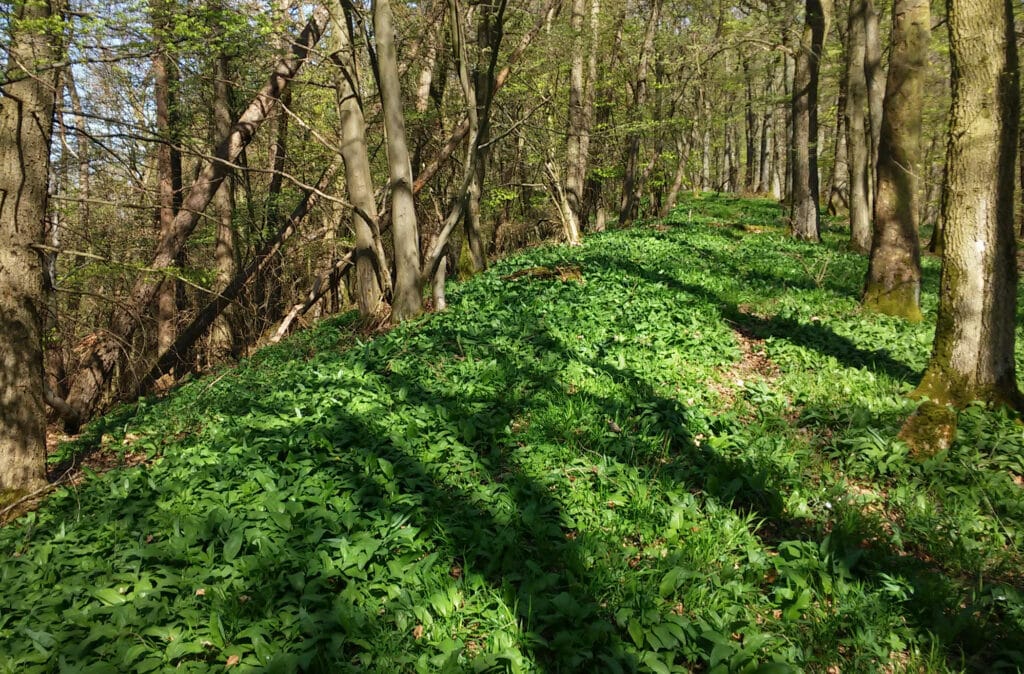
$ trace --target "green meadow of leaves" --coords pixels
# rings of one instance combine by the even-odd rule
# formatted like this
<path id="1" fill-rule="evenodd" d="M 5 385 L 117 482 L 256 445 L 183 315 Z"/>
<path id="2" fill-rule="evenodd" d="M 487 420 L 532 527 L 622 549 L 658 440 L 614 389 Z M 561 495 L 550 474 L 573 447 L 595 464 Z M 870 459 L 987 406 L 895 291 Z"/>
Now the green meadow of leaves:
<path id="1" fill-rule="evenodd" d="M 894 437 L 915 404 L 905 398 L 928 359 L 936 302 L 937 262 L 926 260 L 924 304 L 929 321 L 917 326 L 859 312 L 857 300 L 866 260 L 845 252 L 838 227 L 821 246 L 792 241 L 781 228 L 779 208 L 772 202 L 707 195 L 686 200 L 667 221 L 589 237 L 582 248 L 538 247 L 450 290 L 450 311 L 426 317 L 372 339 L 359 336 L 353 315 L 322 323 L 232 369 L 190 383 L 163 400 L 147 400 L 107 416 L 68 452 L 103 444 L 106 451 L 148 452 L 151 465 L 112 470 L 56 492 L 37 510 L 0 530 L 0 672 L 304 671 L 457 672 L 740 672 L 1013 671 L 1024 666 L 1024 605 L 1020 554 L 1024 529 L 1024 431 L 1011 415 L 975 406 L 962 412 L 955 445 L 936 458 L 918 463 Z M 535 266 L 568 273 L 508 277 Z"/>

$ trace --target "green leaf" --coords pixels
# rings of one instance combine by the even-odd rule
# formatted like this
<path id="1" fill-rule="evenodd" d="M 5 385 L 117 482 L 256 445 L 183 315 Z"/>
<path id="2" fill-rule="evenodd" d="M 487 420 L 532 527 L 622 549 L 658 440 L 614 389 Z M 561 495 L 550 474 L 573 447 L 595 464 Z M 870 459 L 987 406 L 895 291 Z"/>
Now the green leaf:
<path id="1" fill-rule="evenodd" d="M 634 618 L 630 618 L 628 625 L 628 631 L 630 636 L 634 643 L 638 648 L 643 646 L 644 640 L 644 630 L 639 621 Z"/>
<path id="2" fill-rule="evenodd" d="M 165 657 L 169 660 L 175 660 L 187 655 L 200 653 L 205 650 L 203 645 L 197 642 L 184 640 L 177 640 L 170 643 L 165 650 Z"/>
<path id="3" fill-rule="evenodd" d="M 115 588 L 104 588 L 102 589 L 94 590 L 93 595 L 107 606 L 115 606 L 123 604 L 127 602 L 127 597 Z"/>
<path id="4" fill-rule="evenodd" d="M 233 531 L 224 545 L 223 550 L 223 555 L 224 561 L 229 563 L 234 560 L 241 548 L 244 538 L 244 531 L 240 528 Z"/>

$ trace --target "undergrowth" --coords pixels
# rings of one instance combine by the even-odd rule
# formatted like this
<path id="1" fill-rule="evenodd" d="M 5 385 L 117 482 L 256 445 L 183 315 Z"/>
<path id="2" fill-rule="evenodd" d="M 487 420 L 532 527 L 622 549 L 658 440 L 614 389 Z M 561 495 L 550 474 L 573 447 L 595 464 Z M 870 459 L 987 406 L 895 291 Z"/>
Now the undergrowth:
<path id="1" fill-rule="evenodd" d="M 145 400 L 99 421 L 91 438 L 153 456 L 152 464 L 111 471 L 55 493 L 38 509 L 0 531 L 0 670 L 13 672 L 288 671 L 739 672 L 1012 671 L 1024 665 L 1024 598 L 1022 590 L 1024 435 L 1014 417 L 977 406 L 963 411 L 953 447 L 928 462 L 916 463 L 894 437 L 914 405 L 904 397 L 919 377 L 930 350 L 938 268 L 927 259 L 921 326 L 861 313 L 857 302 L 866 260 L 846 252 L 838 228 L 819 246 L 787 238 L 774 203 L 708 195 L 686 200 L 667 221 L 591 237 L 579 248 L 547 247 L 508 260 L 450 291 L 450 308 L 371 339 L 355 338 L 353 315 L 329 320 L 218 375 L 191 382 L 164 400 Z M 558 274 L 514 274 L 528 268 L 562 269 Z"/>

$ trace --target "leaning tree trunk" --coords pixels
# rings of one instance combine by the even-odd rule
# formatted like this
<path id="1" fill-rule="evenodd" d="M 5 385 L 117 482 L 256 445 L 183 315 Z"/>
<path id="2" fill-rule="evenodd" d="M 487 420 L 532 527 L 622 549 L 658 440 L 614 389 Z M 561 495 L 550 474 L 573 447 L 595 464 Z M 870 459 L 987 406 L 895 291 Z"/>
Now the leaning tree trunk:
<path id="1" fill-rule="evenodd" d="M 921 274 L 918 229 L 918 168 L 920 156 L 924 78 L 927 66 L 930 31 L 930 0 L 896 0 L 893 7 L 893 37 L 880 136 L 871 256 L 862 302 L 865 309 L 917 321 L 922 319 L 919 303 Z"/>
<path id="2" fill-rule="evenodd" d="M 327 13 L 317 9 L 300 35 L 292 42 L 292 54 L 279 62 L 269 80 L 257 94 L 234 124 L 229 135 L 222 139 L 215 150 L 216 160 L 204 164 L 176 216 L 172 227 L 158 242 L 155 254 L 148 266 L 148 270 L 161 271 L 172 265 L 230 169 L 275 105 L 281 93 L 298 72 L 326 27 Z M 130 343 L 139 322 L 140 312 L 148 310 L 160 285 L 151 274 L 143 274 L 136 281 L 128 297 L 116 306 L 108 330 L 94 334 L 87 352 L 83 355 L 81 367 L 72 376 L 68 402 L 83 419 L 89 418 L 109 386 L 117 363 L 121 357 L 123 344 Z"/>
<path id="3" fill-rule="evenodd" d="M 9 65 L 0 94 L 0 326 L 0 440 L 0 500 L 7 500 L 40 485 L 44 480 L 46 425 L 44 401 L 43 329 L 46 295 L 41 253 L 33 247 L 44 243 L 51 133 L 59 69 L 50 67 L 56 58 L 52 34 L 43 29 L 56 9 L 50 2 L 18 0 L 11 9 L 16 25 L 4 27 L 10 30 L 7 51 Z"/>
<path id="4" fill-rule="evenodd" d="M 392 224 L 396 278 L 392 309 L 392 321 L 397 323 L 420 314 L 422 310 L 422 284 L 420 270 L 419 236 L 414 203 L 412 170 L 406 139 L 392 12 L 390 0 L 374 0 L 372 5 L 374 30 L 376 41 L 381 95 L 387 141 L 388 159 L 392 196 Z"/>
<path id="5" fill-rule="evenodd" d="M 866 40 L 865 33 L 865 14 L 867 10 L 867 0 L 851 0 L 848 26 L 847 81 L 846 123 L 850 194 L 849 216 L 851 237 L 850 246 L 855 252 L 866 253 L 870 252 L 872 235 L 869 202 L 869 159 L 871 154 L 867 125 L 866 113 L 868 94 L 865 67 Z"/>
<path id="6" fill-rule="evenodd" d="M 939 313 L 932 355 L 916 394 L 941 403 L 964 404 L 974 399 L 1020 406 L 1021 398 L 1016 381 L 1014 360 L 1017 274 L 1013 214 L 1014 176 L 1019 114 L 1019 79 L 1012 6 L 1009 0 L 949 0 L 947 4 L 952 66 L 952 98 L 948 161 L 948 198 L 945 208 L 945 251 L 940 289 Z"/>
<path id="7" fill-rule="evenodd" d="M 792 200 L 790 218 L 790 231 L 797 239 L 820 240 L 819 186 L 817 159 L 817 142 L 818 132 L 817 115 L 818 81 L 823 44 L 831 11 L 832 0 L 807 0 L 804 31 L 796 56 L 792 98 L 791 187 Z"/>

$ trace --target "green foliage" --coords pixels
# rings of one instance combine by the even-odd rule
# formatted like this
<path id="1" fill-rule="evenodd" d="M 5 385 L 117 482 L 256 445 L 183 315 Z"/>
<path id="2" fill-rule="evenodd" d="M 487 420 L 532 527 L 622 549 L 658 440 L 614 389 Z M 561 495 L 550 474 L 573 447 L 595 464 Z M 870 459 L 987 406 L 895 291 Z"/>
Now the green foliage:
<path id="1" fill-rule="evenodd" d="M 234 671 L 558 671 L 753 672 L 1010 669 L 1023 665 L 1024 602 L 1019 581 L 1024 516 L 1022 430 L 1013 418 L 978 406 L 962 411 L 950 449 L 920 463 L 894 437 L 913 404 L 904 399 L 927 359 L 931 328 L 860 312 L 857 301 L 865 260 L 845 252 L 839 235 L 828 233 L 823 247 L 785 237 L 776 204 L 709 195 L 684 200 L 665 224 L 592 236 L 579 248 L 537 248 L 451 289 L 450 309 L 368 341 L 353 336 L 354 315 L 329 320 L 216 376 L 187 384 L 165 400 L 141 402 L 100 423 L 98 432 L 153 456 L 153 465 L 112 471 L 53 494 L 39 510 L 0 530 L 0 671 L 221 671 L 230 662 Z M 532 267 L 578 268 L 581 280 L 513 274 Z M 927 262 L 924 311 L 934 319 L 935 263 Z"/>

